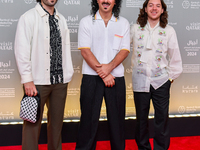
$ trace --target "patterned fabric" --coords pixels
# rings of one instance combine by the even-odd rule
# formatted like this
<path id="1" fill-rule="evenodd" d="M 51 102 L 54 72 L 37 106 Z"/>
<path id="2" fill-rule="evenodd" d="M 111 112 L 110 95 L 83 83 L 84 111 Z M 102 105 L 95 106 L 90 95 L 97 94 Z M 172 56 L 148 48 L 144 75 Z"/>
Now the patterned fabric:
<path id="1" fill-rule="evenodd" d="M 133 43 L 132 64 L 132 82 L 134 92 L 149 92 L 151 84 L 155 89 L 157 89 L 170 79 L 175 79 L 181 74 L 182 70 L 182 62 L 178 43 L 176 33 L 173 27 L 168 25 L 164 28 L 160 27 L 159 23 L 152 29 L 148 21 L 146 27 L 142 27 L 138 24 L 131 25 L 131 42 Z"/>
<path id="2" fill-rule="evenodd" d="M 53 15 L 50 15 L 48 11 L 47 11 L 42 7 L 49 15 L 49 19 L 50 35 L 50 69 L 50 78 L 51 84 L 54 84 L 63 83 L 63 77 L 62 60 L 62 43 L 61 34 L 58 22 L 59 21 L 55 18 L 54 13 L 55 15 L 55 9 Z"/>
<path id="3" fill-rule="evenodd" d="M 34 123 L 39 119 L 38 115 L 39 117 L 39 99 L 34 98 L 36 97 L 30 97 L 26 96 L 22 99 L 20 109 L 20 118 L 22 118 L 22 119 L 30 122 L 32 123 Z"/>

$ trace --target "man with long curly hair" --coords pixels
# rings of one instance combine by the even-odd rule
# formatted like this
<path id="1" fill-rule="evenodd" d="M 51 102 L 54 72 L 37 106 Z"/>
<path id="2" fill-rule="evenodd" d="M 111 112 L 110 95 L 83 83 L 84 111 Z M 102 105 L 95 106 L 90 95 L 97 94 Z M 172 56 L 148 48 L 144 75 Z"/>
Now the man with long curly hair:
<path id="1" fill-rule="evenodd" d="M 96 144 L 96 136 L 103 97 L 104 97 L 106 105 L 108 122 L 109 126 L 111 147 L 112 150 L 124 150 L 125 146 L 124 130 L 125 108 L 125 96 L 126 98 L 125 90 L 124 69 L 122 62 L 128 55 L 130 51 L 130 29 L 129 22 L 124 18 L 119 16 L 121 4 L 121 0 L 92 0 L 91 5 L 92 6 L 91 15 L 84 17 L 80 22 L 78 37 L 78 46 L 84 59 L 83 61 L 82 72 L 83 76 L 82 80 L 80 100 L 81 108 L 81 117 L 76 150 L 95 150 Z"/>
<path id="2" fill-rule="evenodd" d="M 170 141 L 169 130 L 169 124 L 168 119 L 169 107 L 170 87 L 172 82 L 181 74 L 182 70 L 182 62 L 179 48 L 177 38 L 175 31 L 171 26 L 167 25 L 168 19 L 167 7 L 163 0 L 146 0 L 144 3 L 137 20 L 137 24 L 134 24 L 131 28 L 131 42 L 133 42 L 133 52 L 132 63 L 133 71 L 132 78 L 134 95 L 134 99 L 136 110 L 137 123 L 136 128 L 136 135 L 135 137 L 139 150 L 152 150 L 149 142 L 148 119 L 149 110 L 150 106 L 150 99 L 152 99 L 153 104 L 155 112 L 154 117 L 154 127 L 155 131 L 154 140 L 154 150 L 168 150 Z"/>

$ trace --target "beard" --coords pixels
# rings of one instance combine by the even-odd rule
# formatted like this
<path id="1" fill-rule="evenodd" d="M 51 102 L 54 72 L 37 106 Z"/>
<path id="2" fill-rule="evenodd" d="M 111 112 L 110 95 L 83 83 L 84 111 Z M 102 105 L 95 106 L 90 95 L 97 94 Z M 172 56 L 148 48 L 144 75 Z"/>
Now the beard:
<path id="1" fill-rule="evenodd" d="M 40 1 L 43 2 L 46 6 L 50 7 L 54 7 L 58 0 L 44 0 Z"/>

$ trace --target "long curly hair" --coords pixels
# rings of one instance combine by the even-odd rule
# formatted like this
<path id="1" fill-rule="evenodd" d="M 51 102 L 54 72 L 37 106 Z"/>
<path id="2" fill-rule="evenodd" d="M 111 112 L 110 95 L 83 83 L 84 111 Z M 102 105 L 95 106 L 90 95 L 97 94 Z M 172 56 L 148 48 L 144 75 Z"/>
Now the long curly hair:
<path id="1" fill-rule="evenodd" d="M 119 16 L 121 6 L 122 0 L 115 0 L 115 4 L 116 3 L 114 6 L 112 11 L 115 17 L 118 18 Z M 94 17 L 96 13 L 99 9 L 99 4 L 98 6 L 97 0 L 92 0 L 91 5 L 92 9 L 91 7 L 91 13 L 93 16 Z"/>
<path id="2" fill-rule="evenodd" d="M 145 8 L 146 8 L 149 2 L 149 0 L 147 0 L 143 3 L 143 7 L 144 8 L 140 9 L 140 14 L 138 16 L 137 23 L 142 27 L 143 27 L 147 24 L 148 16 L 146 12 L 145 13 Z M 160 0 L 161 2 L 162 7 L 164 11 L 163 12 L 160 17 L 160 26 L 163 28 L 165 28 L 168 23 L 168 17 L 167 6 L 163 0 Z"/>

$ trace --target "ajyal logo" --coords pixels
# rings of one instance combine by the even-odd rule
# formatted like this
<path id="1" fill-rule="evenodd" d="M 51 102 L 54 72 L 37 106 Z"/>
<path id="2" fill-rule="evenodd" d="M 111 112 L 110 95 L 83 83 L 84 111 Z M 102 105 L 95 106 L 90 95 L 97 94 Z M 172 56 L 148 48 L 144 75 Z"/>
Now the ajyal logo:
<path id="1" fill-rule="evenodd" d="M 182 5 L 184 9 L 188 9 L 190 6 L 190 2 L 188 0 L 184 0 L 182 4 Z"/>
<path id="2" fill-rule="evenodd" d="M 26 4 L 31 4 L 33 1 L 34 0 L 24 0 Z"/>

